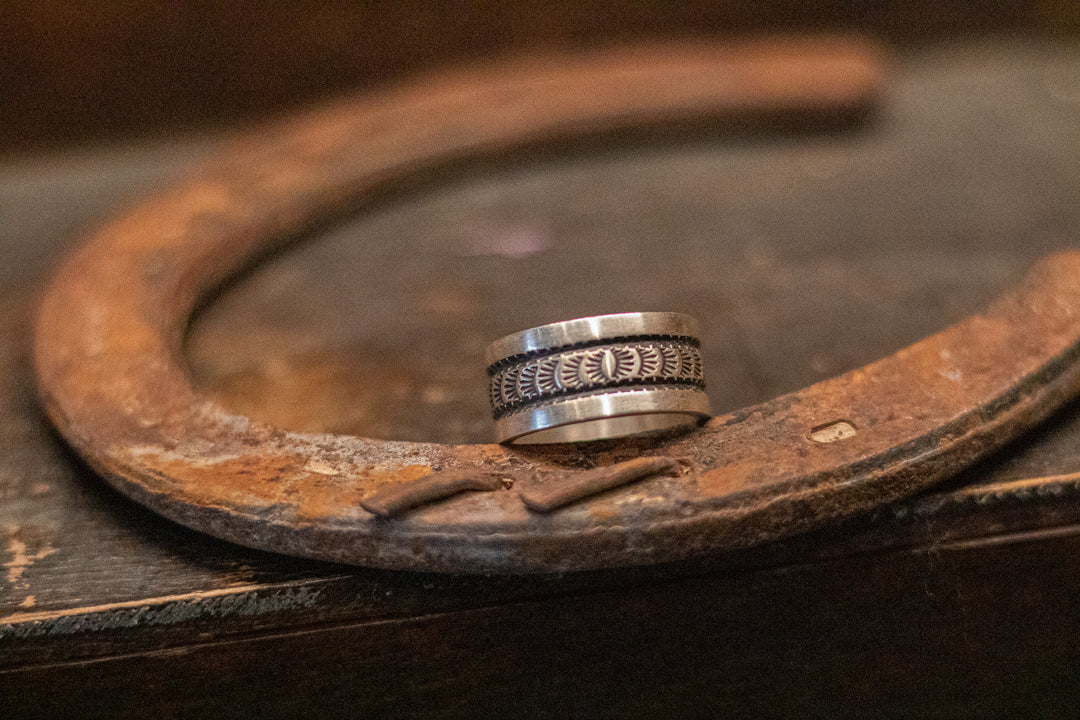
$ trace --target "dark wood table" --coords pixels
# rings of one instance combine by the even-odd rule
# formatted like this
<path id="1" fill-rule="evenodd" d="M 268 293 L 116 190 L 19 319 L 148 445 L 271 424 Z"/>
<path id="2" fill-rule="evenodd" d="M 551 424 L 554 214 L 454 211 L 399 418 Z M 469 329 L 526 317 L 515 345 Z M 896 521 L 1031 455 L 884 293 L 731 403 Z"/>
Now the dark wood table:
<path id="1" fill-rule="evenodd" d="M 1062 717 L 1080 701 L 1080 405 L 1067 408 L 1035 434 L 925 495 L 774 545 L 667 566 L 552 576 L 498 577 L 411 574 L 336 566 L 260 553 L 189 532 L 116 495 L 64 447 L 37 407 L 27 345 L 33 308 L 51 267 L 78 234 L 197 163 L 227 139 L 219 132 L 12 158 L 0 162 L 0 483 L 0 707 L 5 717 L 229 716 L 670 717 L 738 716 Z M 897 58 L 881 112 L 857 131 L 798 134 L 749 129 L 736 135 L 674 137 L 665 143 L 585 149 L 459 175 L 368 209 L 238 279 L 203 311 L 189 334 L 188 361 L 198 384 L 233 409 L 290 428 L 442 442 L 476 442 L 490 439 L 479 359 L 486 341 L 547 320 L 631 309 L 687 310 L 702 319 L 710 394 L 718 413 L 759 401 L 870 362 L 977 310 L 1043 255 L 1080 240 L 1080 45 L 989 41 L 907 52 Z M 538 305 L 537 287 L 556 300 Z"/>

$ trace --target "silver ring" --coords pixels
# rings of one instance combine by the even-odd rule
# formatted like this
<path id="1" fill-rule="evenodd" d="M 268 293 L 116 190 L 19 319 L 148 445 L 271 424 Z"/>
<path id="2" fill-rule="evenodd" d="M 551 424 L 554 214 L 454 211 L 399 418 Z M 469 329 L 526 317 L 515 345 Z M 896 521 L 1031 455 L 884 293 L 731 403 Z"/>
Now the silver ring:
<path id="1" fill-rule="evenodd" d="M 588 441 L 662 430 L 692 427 L 709 417 L 696 320 L 682 313 L 642 312 L 595 316 L 550 324 L 511 334 L 487 346 L 487 355 L 490 398 L 498 441 L 535 444 Z"/>

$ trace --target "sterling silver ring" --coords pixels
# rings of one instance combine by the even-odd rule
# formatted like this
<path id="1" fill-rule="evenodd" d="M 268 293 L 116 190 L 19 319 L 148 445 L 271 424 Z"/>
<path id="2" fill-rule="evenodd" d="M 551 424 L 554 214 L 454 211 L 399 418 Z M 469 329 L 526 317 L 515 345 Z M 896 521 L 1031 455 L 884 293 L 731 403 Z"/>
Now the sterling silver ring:
<path id="1" fill-rule="evenodd" d="M 706 393 L 696 320 L 686 314 L 662 312 L 638 312 L 595 316 L 544 325 L 506 336 L 488 346 L 487 353 L 490 398 L 498 442 L 534 444 L 576 442 L 620 437 L 633 434 L 692 427 L 709 417 L 709 402 Z"/>

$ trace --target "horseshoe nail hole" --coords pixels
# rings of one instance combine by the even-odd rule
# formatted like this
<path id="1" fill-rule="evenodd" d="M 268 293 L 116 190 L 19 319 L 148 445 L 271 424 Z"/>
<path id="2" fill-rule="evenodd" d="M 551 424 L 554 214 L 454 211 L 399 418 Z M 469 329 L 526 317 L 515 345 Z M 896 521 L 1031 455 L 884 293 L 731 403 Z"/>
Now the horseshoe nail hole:
<path id="1" fill-rule="evenodd" d="M 826 424 L 820 425 L 811 429 L 809 436 L 811 440 L 820 443 L 830 443 L 840 441 L 857 435 L 857 429 L 855 425 L 849 421 L 845 420 L 838 420 Z"/>

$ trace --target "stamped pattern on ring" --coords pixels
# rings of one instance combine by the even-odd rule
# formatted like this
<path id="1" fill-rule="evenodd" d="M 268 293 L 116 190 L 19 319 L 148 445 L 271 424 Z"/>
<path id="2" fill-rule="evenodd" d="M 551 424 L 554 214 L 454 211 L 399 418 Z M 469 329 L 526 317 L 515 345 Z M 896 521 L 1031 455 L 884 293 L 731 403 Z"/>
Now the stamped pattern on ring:
<path id="1" fill-rule="evenodd" d="M 688 385 L 704 388 L 704 380 L 700 350 L 689 342 L 657 340 L 653 341 L 623 342 L 557 352 L 529 359 L 504 367 L 490 376 L 489 397 L 496 418 L 527 405 L 557 397 L 611 387 L 659 384 Z"/>

